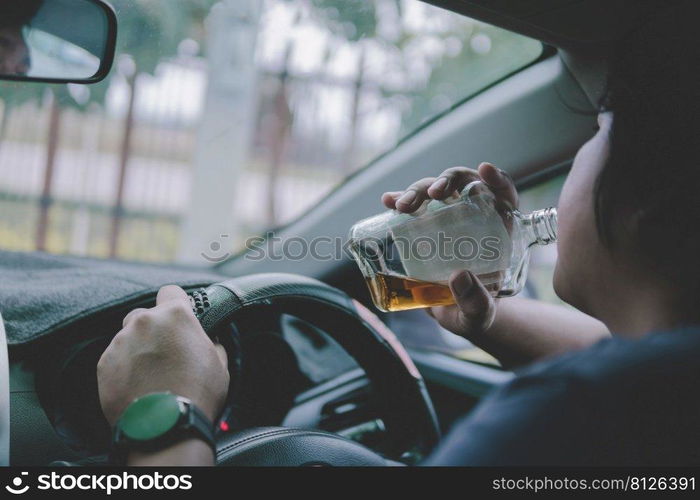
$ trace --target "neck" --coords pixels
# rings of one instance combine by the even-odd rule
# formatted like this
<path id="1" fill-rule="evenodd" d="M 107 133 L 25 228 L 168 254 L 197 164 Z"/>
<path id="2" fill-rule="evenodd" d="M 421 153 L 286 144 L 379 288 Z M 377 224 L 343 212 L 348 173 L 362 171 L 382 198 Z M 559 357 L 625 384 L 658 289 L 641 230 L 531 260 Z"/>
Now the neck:
<path id="1" fill-rule="evenodd" d="M 624 290 L 619 290 L 600 299 L 605 301 L 597 306 L 596 316 L 605 323 L 609 330 L 617 335 L 632 338 L 639 338 L 654 332 L 667 331 L 681 327 L 700 323 L 698 313 L 679 306 L 678 302 L 672 293 L 656 285 L 637 283 L 628 283 Z"/>

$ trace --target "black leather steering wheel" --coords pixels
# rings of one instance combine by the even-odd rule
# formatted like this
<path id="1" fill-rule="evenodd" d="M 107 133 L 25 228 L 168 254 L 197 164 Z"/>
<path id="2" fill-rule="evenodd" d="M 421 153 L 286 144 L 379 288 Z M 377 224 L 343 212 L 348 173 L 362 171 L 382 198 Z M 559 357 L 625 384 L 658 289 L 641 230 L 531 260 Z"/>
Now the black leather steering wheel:
<path id="1" fill-rule="evenodd" d="M 427 454 L 440 437 L 434 410 L 422 377 L 393 333 L 371 312 L 339 290 L 311 278 L 289 274 L 260 274 L 231 279 L 195 293 L 193 301 L 196 314 L 206 332 L 212 336 L 220 335 L 242 312 L 266 315 L 272 312 L 292 315 L 323 330 L 351 355 L 365 372 L 381 406 L 380 411 L 386 428 L 388 443 L 388 459 L 398 459 L 403 452 L 410 450 L 419 456 Z M 284 466 L 319 465 L 386 465 L 384 458 L 360 444 L 330 433 L 314 430 L 267 427 L 220 435 L 218 446 L 217 461 L 219 465 Z M 222 345 L 228 349 L 233 347 L 222 339 Z"/>

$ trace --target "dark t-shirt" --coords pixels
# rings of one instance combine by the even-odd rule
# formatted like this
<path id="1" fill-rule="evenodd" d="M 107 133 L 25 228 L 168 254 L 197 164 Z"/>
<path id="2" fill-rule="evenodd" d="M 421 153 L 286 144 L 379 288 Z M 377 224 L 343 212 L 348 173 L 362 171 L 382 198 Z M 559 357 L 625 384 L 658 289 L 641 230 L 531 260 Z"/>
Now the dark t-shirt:
<path id="1" fill-rule="evenodd" d="M 700 327 L 649 335 L 639 340 L 607 339 L 584 351 L 573 353 L 530 367 L 484 400 L 468 417 L 460 421 L 428 460 L 425 465 L 700 465 Z"/>

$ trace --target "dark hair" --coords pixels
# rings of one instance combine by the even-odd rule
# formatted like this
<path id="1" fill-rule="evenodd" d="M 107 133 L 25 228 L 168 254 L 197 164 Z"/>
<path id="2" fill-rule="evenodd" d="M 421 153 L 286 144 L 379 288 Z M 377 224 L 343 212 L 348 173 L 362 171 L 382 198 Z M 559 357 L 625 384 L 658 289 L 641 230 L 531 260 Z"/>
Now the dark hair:
<path id="1" fill-rule="evenodd" d="M 29 24 L 42 6 L 44 0 L 0 0 L 0 27 L 21 27 Z"/>
<path id="2" fill-rule="evenodd" d="M 613 119 L 610 135 L 610 157 L 597 181 L 595 189 L 595 210 L 597 226 L 603 240 L 611 249 L 617 245 L 619 235 L 624 234 L 639 251 L 634 255 L 642 258 L 652 272 L 661 272 L 664 277 L 676 280 L 683 291 L 698 290 L 700 247 L 700 78 L 700 42 L 696 0 L 665 1 L 666 6 L 644 21 L 630 34 L 613 47 L 606 93 L 601 103 L 601 111 L 612 111 Z"/>

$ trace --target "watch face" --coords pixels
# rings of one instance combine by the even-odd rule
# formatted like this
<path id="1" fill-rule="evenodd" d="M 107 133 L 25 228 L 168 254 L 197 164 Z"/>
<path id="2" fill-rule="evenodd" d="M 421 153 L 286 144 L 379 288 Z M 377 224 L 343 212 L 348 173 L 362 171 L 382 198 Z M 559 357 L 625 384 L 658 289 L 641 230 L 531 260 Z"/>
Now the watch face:
<path id="1" fill-rule="evenodd" d="M 152 440 L 164 435 L 176 425 L 181 415 L 181 408 L 176 396 L 168 393 L 158 393 L 145 396 L 134 401 L 124 413 L 120 421 L 119 426 L 123 434 L 130 439 L 140 441 Z"/>

